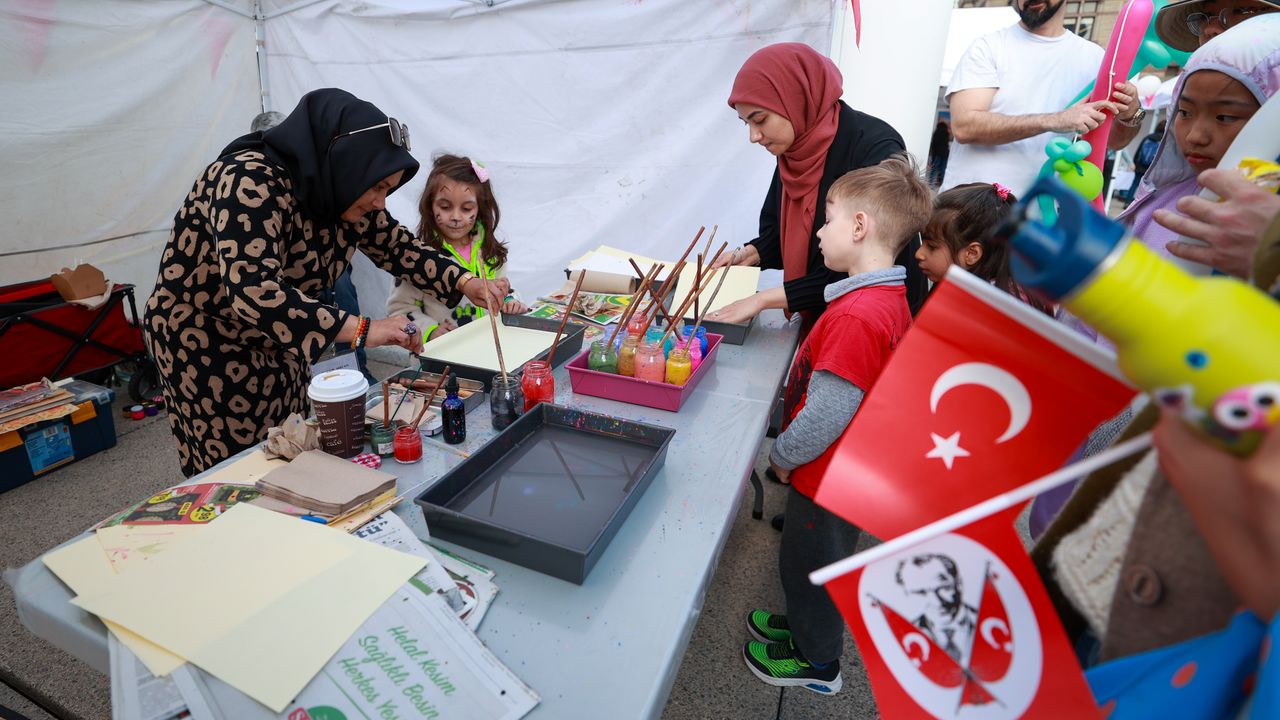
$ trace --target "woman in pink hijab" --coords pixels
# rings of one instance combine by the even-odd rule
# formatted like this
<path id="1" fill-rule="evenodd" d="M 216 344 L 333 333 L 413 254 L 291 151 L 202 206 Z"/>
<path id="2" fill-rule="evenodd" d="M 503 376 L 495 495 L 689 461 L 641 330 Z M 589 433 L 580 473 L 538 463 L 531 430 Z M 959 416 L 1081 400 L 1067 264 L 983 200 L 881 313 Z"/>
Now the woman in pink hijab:
<path id="1" fill-rule="evenodd" d="M 825 222 L 825 193 L 835 180 L 852 170 L 876 164 L 892 155 L 905 152 L 903 140 L 893 128 L 880 119 L 855 110 L 840 100 L 843 91 L 841 74 L 832 61 L 803 43 L 779 43 L 763 48 L 752 55 L 738 72 L 728 102 L 748 128 L 750 140 L 777 157 L 778 164 L 760 215 L 759 236 L 717 263 L 743 265 L 784 270 L 784 286 L 759 292 L 709 315 L 709 319 L 721 322 L 745 322 L 767 308 L 802 314 L 806 330 L 826 307 L 823 289 L 846 275 L 828 270 L 823 263 L 816 232 Z M 927 294 L 927 285 L 913 257 L 919 241 L 914 239 L 896 260 L 907 269 L 907 295 L 914 312 Z"/>

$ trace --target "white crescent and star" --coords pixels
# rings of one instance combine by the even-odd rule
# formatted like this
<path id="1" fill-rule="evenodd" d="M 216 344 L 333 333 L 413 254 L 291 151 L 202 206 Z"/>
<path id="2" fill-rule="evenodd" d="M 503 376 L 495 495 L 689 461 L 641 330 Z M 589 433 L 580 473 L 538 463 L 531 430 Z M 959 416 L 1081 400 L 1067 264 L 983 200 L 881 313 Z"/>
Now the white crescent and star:
<path id="1" fill-rule="evenodd" d="M 1009 427 L 995 440 L 997 444 L 1005 442 L 1017 436 L 1028 424 L 1031 414 L 1031 399 L 1025 386 L 1011 373 L 989 363 L 971 362 L 956 365 L 943 372 L 935 382 L 931 390 L 930 401 L 931 412 L 936 413 L 940 401 L 950 390 L 963 385 L 976 385 L 988 388 L 1000 396 L 1010 411 Z M 926 454 L 927 458 L 941 459 L 948 470 L 952 468 L 956 458 L 970 456 L 970 452 L 960 446 L 960 431 L 945 437 L 930 432 L 935 447 Z"/>

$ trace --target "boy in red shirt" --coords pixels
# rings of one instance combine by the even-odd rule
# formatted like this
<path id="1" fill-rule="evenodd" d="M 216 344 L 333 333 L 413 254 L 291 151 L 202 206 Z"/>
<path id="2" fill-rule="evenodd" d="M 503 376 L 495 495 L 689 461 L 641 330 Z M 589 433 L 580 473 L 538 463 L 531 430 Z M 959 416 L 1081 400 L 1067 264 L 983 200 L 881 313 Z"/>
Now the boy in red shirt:
<path id="1" fill-rule="evenodd" d="M 817 232 L 826 267 L 850 276 L 825 288 L 825 298 L 830 303 L 800 347 L 790 371 L 784 405 L 784 425 L 770 455 L 771 466 L 782 481 L 790 480 L 779 562 L 787 610 L 785 617 L 758 609 L 747 616 L 747 628 L 756 641 L 747 642 L 742 652 L 749 668 L 764 682 L 777 686 L 800 686 L 822 694 L 833 694 L 842 687 L 839 664 L 843 643 L 844 621 L 825 590 L 810 583 L 808 573 L 854 553 L 860 530 L 816 505 L 812 499 L 838 439 L 850 423 L 866 391 L 870 389 L 911 322 L 904 284 L 905 268 L 894 264 L 894 258 L 927 223 L 932 211 L 932 193 L 908 160 L 900 156 L 845 174 L 831 186 L 826 198 L 826 224 Z"/>

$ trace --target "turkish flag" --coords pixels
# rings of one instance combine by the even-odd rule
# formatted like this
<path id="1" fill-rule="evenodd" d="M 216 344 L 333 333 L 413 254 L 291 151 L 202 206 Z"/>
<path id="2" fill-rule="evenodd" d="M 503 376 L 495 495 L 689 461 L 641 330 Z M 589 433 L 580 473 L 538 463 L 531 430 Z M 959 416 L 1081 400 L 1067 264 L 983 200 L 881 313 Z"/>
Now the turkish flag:
<path id="1" fill-rule="evenodd" d="M 1114 357 L 1036 310 L 954 266 L 924 306 L 842 436 L 837 440 L 815 495 L 816 503 L 882 539 L 889 539 L 1014 488 L 1061 467 L 1092 429 L 1121 411 L 1136 393 L 1115 369 Z"/>
<path id="2" fill-rule="evenodd" d="M 952 533 L 941 535 L 828 582 L 826 588 L 845 619 L 862 656 L 881 717 L 999 719 L 1029 717 L 1099 718 L 1096 704 L 1044 588 L 1014 528 L 1017 508 L 978 521 Z"/>

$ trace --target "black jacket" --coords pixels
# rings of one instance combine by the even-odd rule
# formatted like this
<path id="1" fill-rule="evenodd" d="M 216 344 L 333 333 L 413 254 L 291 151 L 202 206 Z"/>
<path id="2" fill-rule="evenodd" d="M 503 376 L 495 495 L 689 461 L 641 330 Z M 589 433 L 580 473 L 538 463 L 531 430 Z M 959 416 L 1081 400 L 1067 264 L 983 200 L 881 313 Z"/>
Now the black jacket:
<path id="1" fill-rule="evenodd" d="M 838 130 L 829 149 L 820 185 L 815 217 L 811 233 L 807 275 L 783 283 L 788 307 L 793 312 L 809 311 L 816 316 L 824 311 L 826 306 L 823 291 L 827 285 L 845 278 L 847 274 L 829 270 L 823 263 L 817 232 L 825 222 L 825 196 L 831 185 L 841 176 L 853 170 L 874 165 L 894 154 L 905 152 L 905 145 L 900 135 L 884 121 L 853 109 L 841 101 Z M 759 236 L 748 244 L 755 246 L 760 256 L 760 266 L 765 269 L 779 269 L 783 267 L 778 215 L 781 205 L 781 182 L 779 173 L 776 169 L 760 215 Z M 906 285 L 907 299 L 913 313 L 921 306 L 928 292 L 927 281 L 913 256 L 919 246 L 919 239 L 914 239 L 895 260 L 907 269 Z"/>

